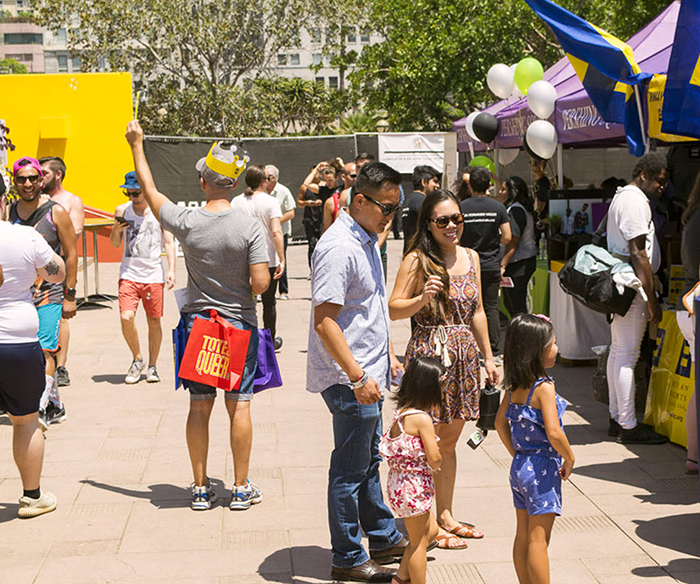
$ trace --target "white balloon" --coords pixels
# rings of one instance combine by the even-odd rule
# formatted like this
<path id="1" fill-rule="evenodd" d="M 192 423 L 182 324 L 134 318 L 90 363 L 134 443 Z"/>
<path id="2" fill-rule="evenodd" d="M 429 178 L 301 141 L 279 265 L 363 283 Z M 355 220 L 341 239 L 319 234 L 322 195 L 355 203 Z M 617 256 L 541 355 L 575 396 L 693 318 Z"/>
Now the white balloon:
<path id="1" fill-rule="evenodd" d="M 498 97 L 504 99 L 509 97 L 513 91 L 514 81 L 514 72 L 511 68 L 504 64 L 496 64 L 491 67 L 487 74 L 487 84 L 490 90 Z"/>
<path id="2" fill-rule="evenodd" d="M 544 159 L 550 159 L 554 154 L 556 150 L 558 142 L 558 137 L 554 126 L 549 122 L 545 120 L 536 120 L 527 128 L 526 133 L 527 143 L 534 153 Z"/>
<path id="3" fill-rule="evenodd" d="M 465 128 L 470 138 L 474 141 L 479 141 L 478 137 L 474 134 L 473 125 L 474 120 L 481 112 L 479 111 L 474 111 L 467 116 L 465 123 Z"/>
<path id="4" fill-rule="evenodd" d="M 512 149 L 499 149 L 498 154 L 498 160 L 501 165 L 506 166 L 512 163 L 517 157 L 519 153 L 519 149 L 516 148 Z"/>
<path id="5" fill-rule="evenodd" d="M 555 88 L 549 81 L 541 80 L 532 84 L 528 90 L 527 99 L 528 104 L 533 113 L 543 120 L 549 118 L 554 111 L 557 98 L 557 93 Z"/>
<path id="6" fill-rule="evenodd" d="M 518 98 L 520 98 L 524 97 L 524 95 L 520 90 L 517 84 L 514 81 L 513 86 L 512 95 Z M 514 78 L 515 69 L 517 68 L 517 63 L 514 64 L 509 67 L 511 71 Z"/>

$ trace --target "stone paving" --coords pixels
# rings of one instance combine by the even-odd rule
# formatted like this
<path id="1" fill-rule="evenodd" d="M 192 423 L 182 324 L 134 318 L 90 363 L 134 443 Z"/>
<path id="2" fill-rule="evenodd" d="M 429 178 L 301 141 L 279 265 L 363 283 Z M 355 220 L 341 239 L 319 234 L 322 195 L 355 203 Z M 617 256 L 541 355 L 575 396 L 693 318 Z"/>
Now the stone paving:
<path id="1" fill-rule="evenodd" d="M 57 493 L 59 505 L 55 512 L 29 521 L 15 518 L 21 486 L 11 453 L 11 426 L 6 416 L 0 422 L 0 552 L 0 583 L 54 583 L 100 582 L 312 583 L 329 582 L 330 556 L 325 497 L 328 462 L 332 444 L 330 416 L 321 398 L 304 391 L 310 291 L 305 246 L 289 248 L 291 300 L 279 303 L 279 331 L 285 342 L 279 357 L 286 386 L 259 394 L 253 402 L 254 436 L 251 477 L 263 489 L 265 501 L 245 512 L 230 512 L 227 505 L 232 473 L 225 409 L 219 402 L 212 417 L 209 471 L 219 493 L 224 495 L 210 512 L 193 512 L 189 507 L 190 466 L 184 439 L 184 423 L 188 406 L 187 393 L 174 390 L 169 331 L 178 321 L 172 292 L 166 297 L 165 340 L 159 364 L 161 384 L 123 385 L 130 358 L 120 332 L 116 301 L 109 308 L 80 311 L 72 323 L 72 338 L 68 365 L 73 385 L 62 390 L 69 418 L 47 432 L 43 487 Z M 700 488 L 697 478 L 684 475 L 684 450 L 673 445 L 625 447 L 606 438 L 606 407 L 593 401 L 589 380 L 592 368 L 557 366 L 554 371 L 558 390 L 571 404 L 564 419 L 578 461 L 571 480 L 564 485 L 564 515 L 556 521 L 550 551 L 553 583 L 700 583 Z M 517 582 L 510 558 L 515 519 L 508 484 L 509 457 L 494 432 L 476 452 L 467 447 L 468 426 L 460 446 L 455 515 L 478 525 L 487 535 L 464 551 L 431 551 L 428 578 L 432 584 L 462 583 L 503 584 Z M 102 264 L 101 290 L 116 294 L 117 264 Z M 392 328 L 395 347 L 401 353 L 410 334 L 408 322 L 398 322 Z M 390 282 L 400 260 L 401 242 L 389 241 Z M 184 264 L 179 260 L 179 286 L 185 283 Z M 142 311 L 141 330 L 146 330 Z"/>

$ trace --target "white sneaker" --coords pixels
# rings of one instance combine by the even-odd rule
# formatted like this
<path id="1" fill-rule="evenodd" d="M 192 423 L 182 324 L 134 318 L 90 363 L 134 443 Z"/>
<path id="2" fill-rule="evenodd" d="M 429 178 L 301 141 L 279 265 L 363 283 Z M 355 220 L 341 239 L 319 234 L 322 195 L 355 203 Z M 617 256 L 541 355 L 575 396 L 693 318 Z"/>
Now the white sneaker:
<path id="1" fill-rule="evenodd" d="M 149 366 L 147 372 L 146 381 L 149 383 L 156 383 L 160 382 L 160 379 L 155 366 Z"/>
<path id="2" fill-rule="evenodd" d="M 18 516 L 22 518 L 29 518 L 38 516 L 55 510 L 57 506 L 57 497 L 52 493 L 42 491 L 41 495 L 39 499 L 34 499 L 24 496 L 20 497 L 19 502 Z"/>
<path id="3" fill-rule="evenodd" d="M 237 487 L 234 485 L 232 489 L 232 498 L 229 506 L 231 510 L 248 510 L 253 504 L 257 504 L 262 501 L 263 497 L 262 493 L 258 486 L 248 480 L 246 485 L 242 487 Z"/>
<path id="4" fill-rule="evenodd" d="M 207 485 L 201 486 L 196 486 L 192 482 L 191 489 L 192 496 L 191 507 L 194 510 L 209 510 L 218 497 L 212 487 L 211 483 L 207 478 Z"/>
<path id="5" fill-rule="evenodd" d="M 131 365 L 125 378 L 125 384 L 135 384 L 140 381 L 141 373 L 145 366 L 144 362 L 141 358 L 140 360 L 133 360 Z"/>
<path id="6" fill-rule="evenodd" d="M 285 301 L 289 300 L 289 298 L 288 294 L 281 294 L 279 297 L 280 300 Z"/>

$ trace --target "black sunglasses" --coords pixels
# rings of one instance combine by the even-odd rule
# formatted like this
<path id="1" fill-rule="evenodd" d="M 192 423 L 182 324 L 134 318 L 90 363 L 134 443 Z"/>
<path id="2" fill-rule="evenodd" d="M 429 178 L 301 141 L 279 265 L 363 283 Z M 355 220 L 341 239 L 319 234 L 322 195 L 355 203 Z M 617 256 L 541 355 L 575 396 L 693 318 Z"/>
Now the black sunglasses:
<path id="1" fill-rule="evenodd" d="M 443 229 L 447 228 L 451 221 L 456 227 L 464 222 L 464 216 L 460 213 L 456 213 L 450 216 L 441 216 L 434 219 L 430 219 L 429 221 L 434 223 L 438 228 Z"/>
<path id="2" fill-rule="evenodd" d="M 365 194 L 361 193 L 356 194 L 360 194 L 368 200 L 373 203 L 381 209 L 382 215 L 387 216 L 397 212 L 401 205 L 388 206 L 380 202 Z"/>
<path id="3" fill-rule="evenodd" d="M 357 175 L 356 173 L 352 173 L 348 174 L 349 177 L 354 179 L 355 177 L 356 179 Z"/>
<path id="4" fill-rule="evenodd" d="M 135 191 L 131 192 L 127 190 L 123 190 L 123 194 L 128 197 L 137 197 L 141 195 L 141 191 Z"/>
<path id="5" fill-rule="evenodd" d="M 28 181 L 32 183 L 36 183 L 40 178 L 39 174 L 35 175 L 23 176 L 17 176 L 15 177 L 15 181 L 20 184 L 26 183 Z"/>

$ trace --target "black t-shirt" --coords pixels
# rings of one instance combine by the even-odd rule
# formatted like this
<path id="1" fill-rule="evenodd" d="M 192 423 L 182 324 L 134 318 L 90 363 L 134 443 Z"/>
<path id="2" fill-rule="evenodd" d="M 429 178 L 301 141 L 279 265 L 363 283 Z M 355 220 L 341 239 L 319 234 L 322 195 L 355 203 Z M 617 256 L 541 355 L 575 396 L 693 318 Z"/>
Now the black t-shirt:
<path id="1" fill-rule="evenodd" d="M 414 191 L 406 198 L 405 205 L 402 211 L 402 224 L 404 235 L 404 241 L 403 250 L 405 255 L 410 242 L 417 230 L 417 224 L 418 218 L 425 196 L 422 192 Z"/>
<path id="2" fill-rule="evenodd" d="M 485 196 L 467 198 L 459 204 L 464 215 L 464 227 L 462 237 L 460 242 L 462 246 L 474 249 L 479 254 L 482 271 L 496 271 L 500 270 L 498 258 L 500 246 L 500 235 L 499 226 L 509 222 L 508 214 L 503 204 Z"/>
<path id="3" fill-rule="evenodd" d="M 323 205 L 314 207 L 307 206 L 304 210 L 304 216 L 303 223 L 308 231 L 309 230 L 320 233 L 323 227 Z M 310 201 L 321 200 L 323 203 L 335 193 L 342 190 L 340 186 L 336 187 L 332 189 L 325 185 L 320 185 L 318 195 L 307 188 L 303 199 Z"/>

